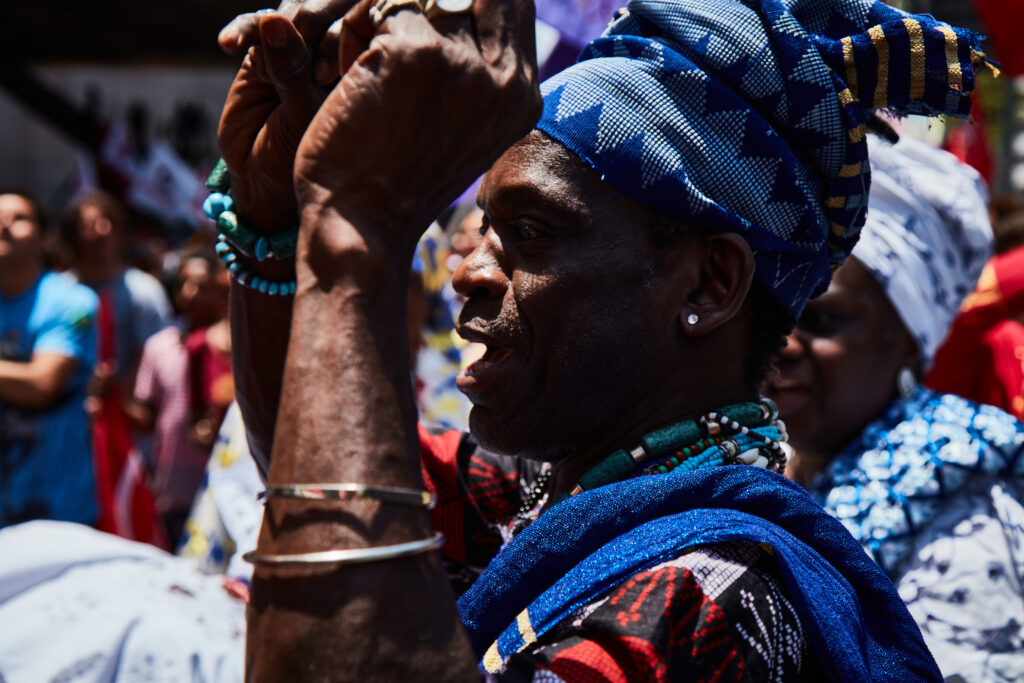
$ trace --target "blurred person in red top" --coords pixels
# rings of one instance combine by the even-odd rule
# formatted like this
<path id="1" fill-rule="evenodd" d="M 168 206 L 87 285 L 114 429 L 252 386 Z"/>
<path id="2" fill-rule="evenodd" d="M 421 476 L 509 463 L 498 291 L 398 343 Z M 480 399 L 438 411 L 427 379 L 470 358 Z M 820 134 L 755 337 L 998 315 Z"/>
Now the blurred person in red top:
<path id="1" fill-rule="evenodd" d="M 183 254 L 173 285 L 173 300 L 180 324 L 169 326 L 151 337 L 144 346 L 129 411 L 139 431 L 153 434 L 153 484 L 159 511 L 172 546 L 176 544 L 202 478 L 214 436 L 234 395 L 230 361 L 230 332 L 227 320 L 229 277 L 212 251 L 201 250 Z"/>
<path id="2" fill-rule="evenodd" d="M 1024 211 L 1018 211 L 1005 218 L 996 227 L 995 255 L 987 264 L 973 293 L 965 302 L 948 338 L 938 352 L 933 367 L 924 380 L 927 385 L 939 391 L 956 394 L 975 401 L 999 407 L 1024 420 L 1024 277 Z"/>

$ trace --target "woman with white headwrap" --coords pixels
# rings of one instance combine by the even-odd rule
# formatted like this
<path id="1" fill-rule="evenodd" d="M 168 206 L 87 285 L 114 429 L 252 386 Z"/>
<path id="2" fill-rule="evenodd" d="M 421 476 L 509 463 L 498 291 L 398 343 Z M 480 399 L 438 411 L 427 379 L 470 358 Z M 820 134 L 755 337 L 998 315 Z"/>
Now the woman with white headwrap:
<path id="1" fill-rule="evenodd" d="M 788 427 L 793 454 L 786 473 L 810 489 L 828 511 L 838 517 L 895 582 L 946 677 L 958 675 L 965 681 L 1018 680 L 1023 673 L 1024 600 L 1019 580 L 1024 557 L 1024 425 L 1002 411 L 920 387 L 917 381 L 930 365 L 963 299 L 970 293 L 991 250 L 992 233 L 986 209 L 986 192 L 977 174 L 944 152 L 907 138 L 895 145 L 871 140 L 872 185 L 867 222 L 851 259 L 837 271 L 827 292 L 807 306 L 788 341 L 770 390 Z"/>

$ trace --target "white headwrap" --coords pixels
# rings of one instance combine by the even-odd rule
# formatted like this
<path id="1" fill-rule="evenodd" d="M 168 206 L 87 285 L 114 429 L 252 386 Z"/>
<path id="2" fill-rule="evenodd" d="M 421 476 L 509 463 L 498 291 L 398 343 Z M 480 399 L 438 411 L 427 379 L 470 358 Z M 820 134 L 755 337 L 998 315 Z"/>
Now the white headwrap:
<path id="1" fill-rule="evenodd" d="M 978 173 L 948 153 L 907 137 L 894 145 L 869 135 L 869 144 L 872 179 L 866 225 L 852 254 L 869 269 L 882 287 L 920 349 L 923 369 L 927 369 L 948 332 L 962 302 L 972 290 L 992 250 L 993 235 L 987 208 L 988 191 Z"/>

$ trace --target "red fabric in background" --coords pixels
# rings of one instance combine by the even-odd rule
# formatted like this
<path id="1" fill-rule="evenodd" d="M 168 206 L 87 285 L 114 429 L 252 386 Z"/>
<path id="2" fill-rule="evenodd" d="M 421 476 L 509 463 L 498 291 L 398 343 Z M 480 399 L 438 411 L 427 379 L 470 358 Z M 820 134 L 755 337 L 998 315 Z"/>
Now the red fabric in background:
<path id="1" fill-rule="evenodd" d="M 964 163 L 969 165 L 978 171 L 990 188 L 992 184 L 993 160 L 989 144 L 988 128 L 985 113 L 975 91 L 971 96 L 972 104 L 972 115 L 970 121 L 959 121 L 950 131 L 946 141 L 946 149 Z"/>
<path id="2" fill-rule="evenodd" d="M 167 550 L 169 545 L 156 511 L 154 497 L 146 480 L 146 473 L 141 456 L 135 448 L 128 420 L 123 409 L 123 398 L 120 387 L 114 383 L 101 399 L 101 405 L 93 420 L 93 454 L 99 512 L 98 529 L 129 539 L 148 543 Z M 99 292 L 99 358 L 101 362 L 112 360 L 116 346 L 116 325 L 111 292 Z"/>
<path id="3" fill-rule="evenodd" d="M 192 421 L 194 423 L 204 418 L 213 420 L 218 429 L 234 397 L 234 388 L 231 361 L 229 356 L 223 356 L 211 347 L 207 339 L 208 328 L 202 328 L 189 334 L 185 341 L 185 346 L 188 354 Z"/>
<path id="4" fill-rule="evenodd" d="M 933 367 L 925 379 L 925 385 L 942 392 L 951 393 L 979 402 L 997 406 L 1019 418 L 1024 420 L 1024 327 L 1018 319 L 1024 315 L 1024 246 L 994 257 L 987 263 L 974 293 L 968 298 L 953 325 L 950 335 L 937 353 Z"/>
<path id="5" fill-rule="evenodd" d="M 1007 76 L 1024 75 L 1024 43 L 1021 39 L 1021 33 L 1024 28 L 1024 0 L 974 0 L 973 3 L 978 15 L 985 27 L 990 46 L 996 48 L 994 57 L 998 59 L 1002 69 Z"/>

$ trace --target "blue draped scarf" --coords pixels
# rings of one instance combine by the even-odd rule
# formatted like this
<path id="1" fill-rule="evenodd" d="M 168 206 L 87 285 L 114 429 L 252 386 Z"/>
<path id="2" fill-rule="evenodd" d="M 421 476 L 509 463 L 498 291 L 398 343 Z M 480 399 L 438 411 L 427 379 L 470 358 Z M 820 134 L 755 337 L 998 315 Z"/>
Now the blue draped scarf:
<path id="1" fill-rule="evenodd" d="M 681 555 L 689 547 L 742 540 L 771 546 L 791 601 L 798 611 L 808 640 L 833 681 L 941 681 L 940 675 L 918 629 L 890 581 L 837 520 L 827 515 L 803 489 L 775 473 L 744 466 L 730 466 L 632 479 L 585 492 L 552 507 L 511 541 L 457 604 L 482 668 L 493 672 L 578 607 L 587 604 L 630 576 Z"/>

